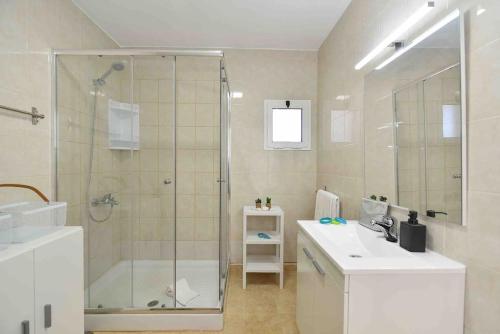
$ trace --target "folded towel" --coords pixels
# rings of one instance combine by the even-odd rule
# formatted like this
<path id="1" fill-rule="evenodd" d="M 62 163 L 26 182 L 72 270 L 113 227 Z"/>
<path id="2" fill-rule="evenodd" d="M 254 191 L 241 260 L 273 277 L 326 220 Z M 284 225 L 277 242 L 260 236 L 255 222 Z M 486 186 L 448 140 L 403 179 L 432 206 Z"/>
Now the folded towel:
<path id="1" fill-rule="evenodd" d="M 182 278 L 176 282 L 176 301 L 183 306 L 187 306 L 187 304 L 195 298 L 199 296 L 199 293 L 191 289 L 186 279 Z M 167 289 L 166 294 L 170 297 L 174 297 L 174 289 L 173 285 L 169 285 Z"/>
<path id="2" fill-rule="evenodd" d="M 317 190 L 316 200 L 314 220 L 318 220 L 323 217 L 339 217 L 339 198 L 335 194 L 322 190 Z"/>

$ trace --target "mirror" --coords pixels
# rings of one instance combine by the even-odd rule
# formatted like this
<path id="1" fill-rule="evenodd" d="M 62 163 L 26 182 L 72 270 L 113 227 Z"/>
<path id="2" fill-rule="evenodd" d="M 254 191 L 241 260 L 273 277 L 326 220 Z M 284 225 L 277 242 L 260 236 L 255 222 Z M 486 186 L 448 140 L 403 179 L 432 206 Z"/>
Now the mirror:
<path id="1" fill-rule="evenodd" d="M 465 125 L 463 91 L 464 73 L 461 61 L 462 40 L 461 17 L 456 17 L 413 47 L 409 48 L 397 58 L 379 70 L 375 70 L 365 76 L 364 99 L 365 197 L 373 195 L 388 197 L 389 203 L 417 211 L 423 215 L 434 216 L 441 221 L 462 224 L 463 192 L 465 176 L 462 156 L 464 156 Z M 418 32 L 409 41 L 419 37 Z"/>

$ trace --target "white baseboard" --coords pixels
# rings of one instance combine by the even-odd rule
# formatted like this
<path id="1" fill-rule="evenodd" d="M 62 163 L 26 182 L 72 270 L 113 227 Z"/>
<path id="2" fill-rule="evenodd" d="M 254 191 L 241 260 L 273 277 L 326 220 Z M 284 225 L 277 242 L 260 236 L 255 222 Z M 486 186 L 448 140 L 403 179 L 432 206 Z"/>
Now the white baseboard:
<path id="1" fill-rule="evenodd" d="M 192 331 L 205 330 L 217 331 L 223 329 L 223 314 L 179 314 L 174 313 L 170 314 L 85 314 L 85 331 L 171 331 L 194 330 Z"/>

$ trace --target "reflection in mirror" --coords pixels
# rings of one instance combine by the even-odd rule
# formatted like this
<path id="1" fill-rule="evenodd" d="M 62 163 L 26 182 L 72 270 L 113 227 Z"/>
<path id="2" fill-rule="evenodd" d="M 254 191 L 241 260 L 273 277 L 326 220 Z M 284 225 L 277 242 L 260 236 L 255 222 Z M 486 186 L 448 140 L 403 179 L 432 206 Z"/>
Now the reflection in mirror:
<path id="1" fill-rule="evenodd" d="M 462 82 L 460 17 L 457 17 L 381 69 L 369 73 L 365 78 L 364 114 L 365 138 L 365 195 L 369 196 L 373 194 L 387 196 L 390 202 L 406 208 L 417 210 L 422 214 L 434 215 L 441 220 L 462 224 L 462 121 L 461 81 Z"/>

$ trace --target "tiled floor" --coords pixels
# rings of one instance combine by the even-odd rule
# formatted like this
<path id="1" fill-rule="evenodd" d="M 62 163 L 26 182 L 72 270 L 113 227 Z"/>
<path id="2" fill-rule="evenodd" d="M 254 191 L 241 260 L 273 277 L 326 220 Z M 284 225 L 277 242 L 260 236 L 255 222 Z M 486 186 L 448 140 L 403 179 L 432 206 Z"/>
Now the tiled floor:
<path id="1" fill-rule="evenodd" d="M 242 281 L 241 266 L 231 266 L 231 271 L 224 318 L 224 330 L 217 332 L 202 332 L 206 333 L 257 334 L 289 334 L 298 333 L 295 322 L 296 284 L 296 267 L 288 264 L 285 268 L 285 276 L 284 289 L 280 290 L 274 275 L 270 274 L 248 274 L 247 289 L 242 290 Z M 185 334 L 201 332 L 140 332 L 141 333 L 164 333 L 171 334 L 178 333 Z M 124 333 L 112 332 L 116 334 L 131 334 L 139 332 L 128 332 Z M 110 332 L 96 332 L 93 334 L 110 334 Z"/>

